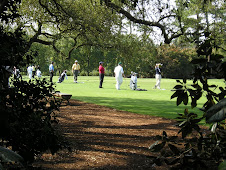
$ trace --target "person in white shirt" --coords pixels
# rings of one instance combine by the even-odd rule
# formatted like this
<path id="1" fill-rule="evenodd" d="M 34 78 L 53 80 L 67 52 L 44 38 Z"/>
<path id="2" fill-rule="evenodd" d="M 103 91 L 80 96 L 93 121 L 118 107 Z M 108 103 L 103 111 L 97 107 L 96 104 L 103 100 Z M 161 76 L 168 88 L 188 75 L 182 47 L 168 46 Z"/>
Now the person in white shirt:
<path id="1" fill-rule="evenodd" d="M 120 87 L 123 82 L 124 71 L 123 70 L 122 63 L 120 62 L 119 61 L 118 66 L 116 66 L 114 70 L 116 81 L 116 89 L 119 90 L 120 90 Z"/>
<path id="2" fill-rule="evenodd" d="M 54 71 L 54 66 L 53 65 L 54 63 L 53 60 L 49 66 L 50 78 L 50 82 L 52 82 Z"/>
<path id="3" fill-rule="evenodd" d="M 36 74 L 39 79 L 41 76 L 41 71 L 38 69 L 37 68 Z"/>
<path id="4" fill-rule="evenodd" d="M 133 90 L 137 90 L 137 73 L 133 72 L 131 72 L 131 76 L 130 85 L 130 89 Z"/>
<path id="5" fill-rule="evenodd" d="M 32 80 L 32 73 L 33 69 L 31 65 L 27 68 L 27 72 L 30 80 L 31 78 Z"/>

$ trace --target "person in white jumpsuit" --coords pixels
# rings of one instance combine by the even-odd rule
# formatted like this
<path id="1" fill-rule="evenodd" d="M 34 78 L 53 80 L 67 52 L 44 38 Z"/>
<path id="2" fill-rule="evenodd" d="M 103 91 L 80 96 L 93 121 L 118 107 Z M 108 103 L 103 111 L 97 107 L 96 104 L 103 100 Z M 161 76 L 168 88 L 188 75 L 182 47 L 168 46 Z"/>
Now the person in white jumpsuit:
<path id="1" fill-rule="evenodd" d="M 119 90 L 120 90 L 120 87 L 123 82 L 124 71 L 123 70 L 122 63 L 120 62 L 119 61 L 118 66 L 116 66 L 114 70 L 116 81 L 116 89 Z"/>
<path id="2" fill-rule="evenodd" d="M 42 75 L 40 70 L 38 69 L 37 68 L 36 74 L 39 79 L 41 76 Z"/>
<path id="3" fill-rule="evenodd" d="M 31 65 L 27 68 L 28 76 L 29 74 L 29 79 L 32 79 L 32 73 L 33 69 Z"/>
<path id="4" fill-rule="evenodd" d="M 130 85 L 130 89 L 132 90 L 136 90 L 137 88 L 137 73 L 133 72 L 131 72 L 131 76 Z"/>

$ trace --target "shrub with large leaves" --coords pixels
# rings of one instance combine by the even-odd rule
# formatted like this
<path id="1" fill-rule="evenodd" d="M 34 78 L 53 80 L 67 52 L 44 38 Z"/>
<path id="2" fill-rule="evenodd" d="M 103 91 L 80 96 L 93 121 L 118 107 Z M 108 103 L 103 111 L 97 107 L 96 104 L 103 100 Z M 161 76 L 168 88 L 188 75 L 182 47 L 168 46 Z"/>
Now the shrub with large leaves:
<path id="1" fill-rule="evenodd" d="M 41 80 L 25 81 L 16 79 L 12 83 L 11 88 L 1 89 L 0 96 L 0 106 L 1 111 L 0 115 L 1 119 L 4 124 L 1 125 L 0 136 L 6 143 L 6 146 L 11 146 L 13 151 L 17 151 L 26 161 L 33 161 L 35 155 L 47 150 L 49 150 L 53 153 L 57 151 L 61 146 L 60 139 L 53 128 L 52 123 L 58 121 L 56 120 L 55 111 L 59 110 L 60 102 L 53 97 L 52 92 L 54 89 L 53 84 L 49 83 L 45 79 Z"/>
<path id="2" fill-rule="evenodd" d="M 216 51 L 221 47 L 215 45 L 213 38 L 209 37 L 209 34 L 204 34 L 208 37 L 199 46 L 197 50 L 198 58 L 192 60 L 191 62 L 194 66 L 195 69 L 193 73 L 193 84 L 189 86 L 186 79 L 181 80 L 177 80 L 178 84 L 173 89 L 174 92 L 170 99 L 176 98 L 176 102 L 177 106 L 181 104 L 187 105 L 190 101 L 192 108 L 197 107 L 197 103 L 200 98 L 204 96 L 206 97 L 206 101 L 201 109 L 204 114 L 200 117 L 195 113 L 190 112 L 186 108 L 183 114 L 179 114 L 178 118 L 178 127 L 181 129 L 177 132 L 182 134 L 182 139 L 174 138 L 170 140 L 165 131 L 162 136 L 157 139 L 159 139 L 158 143 L 152 144 L 150 148 L 152 152 L 160 152 L 161 156 L 160 156 L 154 160 L 155 164 L 160 165 L 164 163 L 171 166 L 176 169 L 208 169 L 210 168 L 215 169 L 219 166 L 225 168 L 225 163 L 222 161 L 226 159 L 226 132 L 225 128 L 226 108 L 226 102 L 225 98 L 226 94 L 226 87 L 219 87 L 213 84 L 209 85 L 208 79 L 213 78 L 224 78 L 226 81 L 226 62 L 223 61 L 223 56 Z M 199 124 L 202 120 L 206 120 L 206 123 L 210 124 L 211 130 L 206 130 L 204 134 L 203 131 Z"/>

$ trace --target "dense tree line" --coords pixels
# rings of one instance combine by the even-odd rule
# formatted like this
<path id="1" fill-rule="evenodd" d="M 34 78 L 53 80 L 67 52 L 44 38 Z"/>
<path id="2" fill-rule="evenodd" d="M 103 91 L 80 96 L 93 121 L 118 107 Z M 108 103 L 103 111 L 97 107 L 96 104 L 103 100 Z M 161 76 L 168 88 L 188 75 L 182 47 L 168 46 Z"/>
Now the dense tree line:
<path id="1" fill-rule="evenodd" d="M 154 77 L 154 66 L 156 62 L 168 63 L 169 61 L 174 62 L 165 66 L 165 77 L 170 78 L 188 77 L 189 68 L 186 68 L 187 72 L 183 76 L 177 73 L 195 56 L 189 51 L 195 51 L 195 46 L 201 41 L 205 31 L 211 30 L 217 38 L 219 44 L 224 43 L 223 38 L 225 34 L 223 20 L 223 1 L 219 0 L 215 2 L 207 1 L 206 3 L 199 1 L 192 2 L 179 0 L 174 3 L 155 1 L 113 1 L 109 0 L 105 1 L 78 1 L 74 2 L 70 1 L 66 3 L 59 1 L 48 1 L 42 0 L 38 1 L 28 0 L 24 0 L 20 8 L 20 14 L 24 16 L 21 22 L 25 23 L 29 42 L 32 45 L 30 50 L 37 51 L 37 55 L 32 62 L 37 65 L 43 65 L 43 74 L 48 74 L 48 64 L 54 59 L 57 66 L 57 73 L 65 69 L 70 70 L 75 59 L 78 59 L 83 67 L 82 75 L 95 75 L 100 60 L 104 60 L 108 75 L 112 75 L 112 70 L 119 60 L 123 62 L 127 75 L 131 71 L 135 71 L 139 73 L 141 77 Z M 174 52 L 164 55 L 160 52 L 163 47 L 154 43 L 157 41 L 152 39 L 155 34 L 159 34 L 158 39 L 163 38 L 163 42 L 167 44 L 176 44 L 172 49 L 178 48 Z M 201 23 L 204 21 L 208 22 L 206 25 Z M 210 21 L 210 18 L 215 19 L 215 21 Z M 132 27 L 136 28 L 135 33 Z M 140 35 L 133 34 L 140 32 Z M 161 31 L 156 31 L 155 27 Z M 187 51 L 183 49 L 192 49 Z M 183 50 L 183 55 L 180 54 Z M 208 8 L 203 7 L 208 6 Z"/>
<path id="2" fill-rule="evenodd" d="M 143 42 L 136 40 L 135 36 L 128 35 L 130 36 L 123 36 L 121 44 L 118 50 L 110 49 L 112 50 L 106 50 L 102 48 L 92 47 L 89 46 L 78 49 L 73 52 L 71 58 L 67 60 L 61 55 L 57 55 L 54 49 L 38 44 L 34 44 L 31 49 L 38 52 L 37 56 L 32 62 L 36 65 L 40 65 L 44 75 L 48 75 L 48 65 L 52 60 L 55 61 L 56 69 L 61 72 L 63 70 L 69 70 L 68 75 L 72 74 L 71 73 L 71 68 L 75 59 L 79 60 L 81 67 L 81 75 L 98 75 L 98 65 L 99 61 L 105 61 L 106 75 L 113 76 L 113 71 L 118 62 L 122 60 L 127 76 L 132 71 L 138 72 L 140 77 L 154 77 L 155 73 L 154 67 L 156 63 L 160 62 L 164 64 L 163 69 L 164 72 L 163 75 L 166 78 L 178 78 L 189 77 L 191 73 L 192 67 L 190 63 L 191 59 L 195 57 L 195 48 L 183 48 L 174 46 L 164 45 L 158 47 L 153 44 L 152 41 L 148 42 Z M 61 45 L 64 50 L 67 50 L 67 47 L 63 46 L 67 43 Z"/>

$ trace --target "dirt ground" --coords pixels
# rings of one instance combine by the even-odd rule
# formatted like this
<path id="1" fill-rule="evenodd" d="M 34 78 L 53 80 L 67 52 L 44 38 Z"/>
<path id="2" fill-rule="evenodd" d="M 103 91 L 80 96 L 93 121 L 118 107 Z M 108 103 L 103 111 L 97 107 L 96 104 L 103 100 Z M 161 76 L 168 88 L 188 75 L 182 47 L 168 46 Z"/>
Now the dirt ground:
<path id="1" fill-rule="evenodd" d="M 93 104 L 90 104 L 75 100 L 71 100 L 69 105 L 62 106 L 58 116 L 59 122 L 58 128 L 70 144 L 71 152 L 65 149 L 60 151 L 54 155 L 47 153 L 43 154 L 34 164 L 34 166 L 44 169 L 55 169 L 59 170 L 63 169 L 86 170 L 117 170 L 121 169 L 124 170 L 155 169 L 169 169 L 165 167 L 161 168 L 156 166 L 153 162 L 151 157 L 153 155 L 148 148 L 155 141 L 154 137 L 157 135 L 162 135 L 163 130 L 165 130 L 169 136 L 172 135 L 177 135 L 178 130 L 175 126 L 175 122 L 167 119 L 136 114 L 117 110 Z"/>

